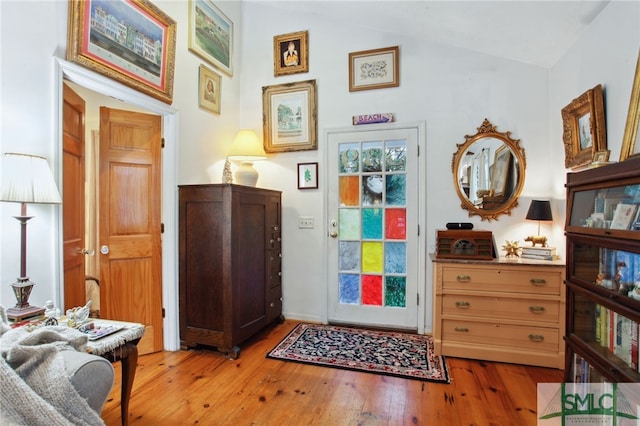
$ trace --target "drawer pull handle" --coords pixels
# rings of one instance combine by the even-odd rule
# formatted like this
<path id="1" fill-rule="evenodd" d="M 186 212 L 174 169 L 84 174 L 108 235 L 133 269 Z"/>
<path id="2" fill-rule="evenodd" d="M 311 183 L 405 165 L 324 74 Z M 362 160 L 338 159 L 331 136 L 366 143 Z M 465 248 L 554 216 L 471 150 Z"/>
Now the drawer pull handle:
<path id="1" fill-rule="evenodd" d="M 455 327 L 454 331 L 455 330 L 457 332 L 469 332 L 469 329 L 465 327 Z"/>
<path id="2" fill-rule="evenodd" d="M 457 301 L 456 303 L 456 307 L 459 308 L 466 308 L 470 307 L 470 303 L 465 301 Z"/>
<path id="3" fill-rule="evenodd" d="M 456 277 L 457 281 L 462 282 L 469 282 L 471 280 L 470 276 L 466 275 L 457 275 Z"/>
<path id="4" fill-rule="evenodd" d="M 530 334 L 528 336 L 529 340 L 533 341 L 534 342 L 543 342 L 544 340 L 544 335 Z"/>
<path id="5" fill-rule="evenodd" d="M 529 280 L 532 285 L 538 286 L 541 286 L 546 285 L 546 280 L 544 279 L 540 279 L 533 278 Z"/>
<path id="6" fill-rule="evenodd" d="M 545 312 L 545 308 L 542 306 L 530 306 L 529 308 L 530 312 L 535 313 L 543 313 Z"/>

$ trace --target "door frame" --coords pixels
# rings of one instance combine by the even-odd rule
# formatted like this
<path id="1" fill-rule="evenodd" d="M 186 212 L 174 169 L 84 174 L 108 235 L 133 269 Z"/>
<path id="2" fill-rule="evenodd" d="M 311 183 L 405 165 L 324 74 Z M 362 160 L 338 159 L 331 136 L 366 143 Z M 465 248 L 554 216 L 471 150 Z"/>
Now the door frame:
<path id="1" fill-rule="evenodd" d="M 417 160 L 418 166 L 418 182 L 422 183 L 418 188 L 419 199 L 418 204 L 418 224 L 420 231 L 418 238 L 418 277 L 417 290 L 420 303 L 417 308 L 417 331 L 420 335 L 425 333 L 425 314 L 431 311 L 426 309 L 427 304 L 431 302 L 431 297 L 426 296 L 432 294 L 427 291 L 429 287 L 426 277 L 427 263 L 427 241 L 426 232 L 427 228 L 426 205 L 426 163 L 426 121 L 418 121 L 417 122 L 376 124 L 326 129 L 324 133 L 324 161 L 327 166 L 330 160 L 328 157 L 329 153 L 328 143 L 330 135 L 338 133 L 357 133 L 364 132 L 403 129 L 416 129 L 418 136 L 418 148 L 419 156 Z M 329 298 L 329 270 L 328 247 L 330 238 L 329 233 L 330 226 L 329 221 L 333 213 L 329 211 L 329 190 L 324 193 L 325 214 L 323 259 L 325 267 L 325 293 L 324 306 L 322 310 L 322 323 L 328 323 Z M 329 189 L 329 175 L 325 172 L 324 187 Z"/>
<path id="2" fill-rule="evenodd" d="M 165 144 L 162 157 L 162 221 L 165 225 L 165 231 L 162 235 L 162 296 L 165 315 L 163 322 L 163 345 L 165 350 L 174 351 L 179 350 L 178 305 L 178 289 L 177 246 L 177 231 L 178 227 L 177 210 L 177 165 L 178 111 L 170 106 L 87 69 L 58 58 L 54 58 L 55 63 L 54 90 L 55 135 L 54 144 L 54 164 L 62 165 L 63 119 L 62 115 L 63 83 L 65 79 L 73 82 L 93 91 L 119 99 L 125 102 L 145 109 L 162 117 L 162 131 Z M 53 287 L 56 306 L 61 306 L 64 299 L 63 250 L 62 244 L 63 226 L 62 215 L 60 211 L 57 221 L 58 225 L 56 251 L 57 285 Z M 62 167 L 58 167 L 57 174 L 58 182 L 62 182 Z"/>

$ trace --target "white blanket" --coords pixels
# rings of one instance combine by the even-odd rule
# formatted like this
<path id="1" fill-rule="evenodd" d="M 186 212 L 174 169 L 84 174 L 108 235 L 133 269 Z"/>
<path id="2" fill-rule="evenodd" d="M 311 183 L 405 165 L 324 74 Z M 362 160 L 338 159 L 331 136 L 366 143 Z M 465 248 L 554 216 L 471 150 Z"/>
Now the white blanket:
<path id="1" fill-rule="evenodd" d="M 64 366 L 64 362 L 59 352 L 63 350 L 84 350 L 87 342 L 87 336 L 76 330 L 64 326 L 44 327 L 29 331 L 24 327 L 11 329 L 0 321 L 0 374 L 2 384 L 0 388 L 0 425 L 34 425 L 38 426 L 63 425 L 105 425 L 98 413 L 92 410 L 85 399 L 78 393 L 70 381 Z"/>

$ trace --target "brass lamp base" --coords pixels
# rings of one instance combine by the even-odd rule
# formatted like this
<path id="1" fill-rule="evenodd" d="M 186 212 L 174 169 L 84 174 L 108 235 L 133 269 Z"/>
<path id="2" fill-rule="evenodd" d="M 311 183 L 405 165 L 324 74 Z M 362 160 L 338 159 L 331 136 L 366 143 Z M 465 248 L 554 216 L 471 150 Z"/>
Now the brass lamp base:
<path id="1" fill-rule="evenodd" d="M 31 306 L 28 301 L 31 291 L 34 285 L 34 283 L 30 281 L 28 277 L 19 277 L 16 282 L 11 285 L 17 302 L 15 306 L 6 310 L 7 318 L 17 322 L 27 318 L 42 315 L 46 311 L 42 307 Z"/>
<path id="2" fill-rule="evenodd" d="M 6 310 L 7 318 L 10 320 L 17 322 L 30 318 L 39 316 L 44 314 L 45 309 L 38 307 L 34 306 L 30 306 L 26 308 L 9 308 Z"/>

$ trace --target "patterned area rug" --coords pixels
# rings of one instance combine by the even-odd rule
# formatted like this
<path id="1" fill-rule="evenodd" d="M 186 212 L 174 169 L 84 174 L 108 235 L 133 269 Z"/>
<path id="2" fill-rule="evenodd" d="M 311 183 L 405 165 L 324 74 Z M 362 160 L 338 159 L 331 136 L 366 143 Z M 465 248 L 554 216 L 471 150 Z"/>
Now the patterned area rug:
<path id="1" fill-rule="evenodd" d="M 278 345 L 267 354 L 267 358 L 380 374 L 395 376 L 404 378 L 443 383 L 449 383 L 449 375 L 444 357 L 433 355 L 433 341 L 431 336 L 393 332 L 368 330 L 327 325 L 301 323 L 296 326 Z"/>

